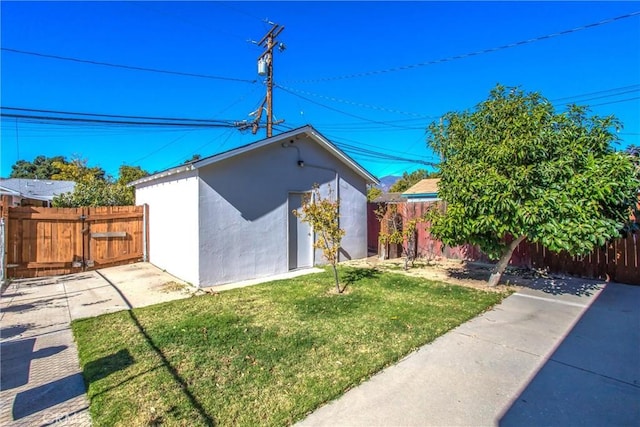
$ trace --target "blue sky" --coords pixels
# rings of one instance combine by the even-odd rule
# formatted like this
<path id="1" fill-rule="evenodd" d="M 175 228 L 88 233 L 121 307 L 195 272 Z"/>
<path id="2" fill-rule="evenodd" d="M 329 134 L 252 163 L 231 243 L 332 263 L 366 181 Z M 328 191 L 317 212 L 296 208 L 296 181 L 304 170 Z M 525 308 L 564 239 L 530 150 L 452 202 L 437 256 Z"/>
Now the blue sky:
<path id="1" fill-rule="evenodd" d="M 277 40 L 286 44 L 286 51 L 275 53 L 274 115 L 285 121 L 275 133 L 310 123 L 375 175 L 399 174 L 421 167 L 421 163 L 438 161 L 425 145 L 425 126 L 449 111 L 464 111 L 484 100 L 496 83 L 539 92 L 562 109 L 567 102 L 590 105 L 595 115 L 615 114 L 623 123 L 620 149 L 631 143 L 640 146 L 640 14 L 583 29 L 579 28 L 640 11 L 639 2 L 118 2 L 1 2 L 1 99 L 3 107 L 121 115 L 249 121 L 265 95 L 263 80 L 257 74 L 256 59 L 263 50 L 247 40 L 258 40 L 271 28 L 266 19 L 286 27 Z M 178 165 L 196 153 L 205 156 L 265 138 L 264 128 L 255 135 L 232 128 L 178 129 L 43 123 L 3 118 L 0 176 L 6 177 L 17 159 L 32 160 L 36 155 L 80 157 L 116 176 L 120 164 L 138 165 L 151 172 Z M 18 53 L 7 49 L 121 65 L 237 79 L 241 81 L 188 76 L 118 68 Z M 514 47 L 486 50 L 533 39 Z M 571 29 L 565 34 L 536 40 Z"/>

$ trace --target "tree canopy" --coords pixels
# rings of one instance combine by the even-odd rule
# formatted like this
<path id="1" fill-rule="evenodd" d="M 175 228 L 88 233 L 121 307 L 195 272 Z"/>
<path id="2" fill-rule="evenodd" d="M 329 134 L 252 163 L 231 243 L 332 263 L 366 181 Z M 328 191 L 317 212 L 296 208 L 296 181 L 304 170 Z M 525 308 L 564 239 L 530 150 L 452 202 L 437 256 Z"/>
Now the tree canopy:
<path id="1" fill-rule="evenodd" d="M 149 172 L 145 171 L 139 166 L 134 166 L 122 165 L 119 169 L 117 184 L 125 185 L 149 175 Z"/>
<path id="2" fill-rule="evenodd" d="M 150 174 L 139 166 L 122 165 L 119 169 L 118 179 L 114 180 L 111 176 L 107 176 L 105 170 L 98 166 L 89 167 L 86 159 L 75 157 L 69 161 L 63 156 L 48 157 L 44 156 L 37 156 L 32 162 L 21 160 L 17 161 L 12 167 L 11 178 L 45 179 L 75 181 L 76 185 L 74 191 L 56 196 L 53 201 L 53 206 L 60 207 L 105 206 L 128 205 L 133 205 L 135 201 L 135 189 L 126 185 L 131 182 L 149 175 Z"/>
<path id="3" fill-rule="evenodd" d="M 432 173 L 424 169 L 419 169 L 410 173 L 404 172 L 402 177 L 397 181 L 389 188 L 389 192 L 403 192 L 422 180 L 423 179 L 429 178 L 437 176 L 437 173 Z"/>
<path id="4" fill-rule="evenodd" d="M 89 167 L 85 171 L 79 170 L 72 171 L 72 173 L 79 176 L 79 180 L 76 185 L 73 192 L 63 194 L 54 198 L 53 205 L 57 207 L 112 206 L 135 205 L 135 189 L 127 185 L 131 182 L 149 175 L 149 173 L 138 166 L 132 166 L 122 165 L 119 169 L 119 176 L 117 181 L 98 179 L 99 174 L 94 174 Z"/>
<path id="5" fill-rule="evenodd" d="M 79 183 L 85 181 L 93 181 L 91 180 L 105 181 L 105 171 L 100 167 L 89 167 L 87 159 L 73 158 L 70 162 L 56 161 L 51 164 L 60 171 L 50 177 L 51 179 L 58 180 L 74 181 L 74 182 Z"/>
<path id="6" fill-rule="evenodd" d="M 44 180 L 51 179 L 56 174 L 60 173 L 60 169 L 53 164 L 56 163 L 67 163 L 66 158 L 63 156 L 48 157 L 41 155 L 34 158 L 35 159 L 31 162 L 24 160 L 18 160 L 11 168 L 11 172 L 9 178 L 39 179 Z"/>
<path id="7" fill-rule="evenodd" d="M 589 116 L 587 107 L 571 106 L 564 112 L 558 113 L 549 101 L 537 93 L 526 93 L 521 90 L 498 85 L 490 93 L 489 98 L 478 105 L 474 111 L 452 112 L 445 115 L 441 121 L 429 125 L 427 143 L 443 157 L 438 194 L 446 203 L 446 213 L 434 211 L 431 226 L 431 233 L 448 245 L 467 243 L 477 244 L 491 258 L 500 259 L 490 279 L 490 284 L 497 284 L 517 244 L 525 238 L 532 242 L 539 242 L 552 251 L 566 251 L 572 254 L 585 254 L 610 239 L 617 237 L 630 216 L 630 209 L 635 203 L 640 182 L 629 154 L 614 151 L 611 144 L 617 141 L 616 132 L 622 125 L 615 117 Z"/>
<path id="8" fill-rule="evenodd" d="M 377 198 L 383 194 L 383 190 L 378 187 L 374 185 L 368 185 L 367 188 L 367 200 L 368 202 L 372 202 Z"/>
<path id="9" fill-rule="evenodd" d="M 135 204 L 135 198 L 133 188 L 117 183 L 112 183 L 92 178 L 77 182 L 73 192 L 64 193 L 54 197 L 52 204 L 56 207 L 87 207 L 110 206 L 123 206 Z"/>

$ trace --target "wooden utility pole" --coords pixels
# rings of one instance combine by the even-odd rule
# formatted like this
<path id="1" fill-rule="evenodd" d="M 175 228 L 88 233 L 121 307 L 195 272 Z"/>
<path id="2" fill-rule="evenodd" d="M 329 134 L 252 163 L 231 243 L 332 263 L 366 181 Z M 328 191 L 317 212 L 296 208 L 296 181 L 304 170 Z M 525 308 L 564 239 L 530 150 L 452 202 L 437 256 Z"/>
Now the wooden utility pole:
<path id="1" fill-rule="evenodd" d="M 258 74 L 266 76 L 266 93 L 265 100 L 257 113 L 256 119 L 254 122 L 252 131 L 255 135 L 259 126 L 263 106 L 266 104 L 266 131 L 267 137 L 271 137 L 273 133 L 273 125 L 284 122 L 281 120 L 274 124 L 273 117 L 273 48 L 277 45 L 276 38 L 285 28 L 278 24 L 272 23 L 272 27 L 269 32 L 256 44 L 265 48 L 265 50 L 258 58 Z M 278 46 L 281 51 L 284 50 L 284 44 L 280 43 Z"/>

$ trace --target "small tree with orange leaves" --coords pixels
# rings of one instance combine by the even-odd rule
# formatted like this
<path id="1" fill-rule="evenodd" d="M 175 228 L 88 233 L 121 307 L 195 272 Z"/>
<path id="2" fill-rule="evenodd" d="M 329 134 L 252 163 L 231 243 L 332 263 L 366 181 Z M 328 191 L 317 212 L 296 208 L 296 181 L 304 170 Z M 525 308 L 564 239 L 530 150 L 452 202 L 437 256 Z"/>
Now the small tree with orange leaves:
<path id="1" fill-rule="evenodd" d="M 301 221 L 309 224 L 316 236 L 314 244 L 314 248 L 322 250 L 323 255 L 332 267 L 334 275 L 336 289 L 338 293 L 343 293 L 345 288 L 340 288 L 337 266 L 341 241 L 342 238 L 345 234 L 345 230 L 341 229 L 339 225 L 339 200 L 333 197 L 333 193 L 330 186 L 327 198 L 321 196 L 318 184 L 315 184 L 311 193 L 306 195 L 303 200 L 302 209 L 299 211 L 294 210 L 293 212 Z"/>

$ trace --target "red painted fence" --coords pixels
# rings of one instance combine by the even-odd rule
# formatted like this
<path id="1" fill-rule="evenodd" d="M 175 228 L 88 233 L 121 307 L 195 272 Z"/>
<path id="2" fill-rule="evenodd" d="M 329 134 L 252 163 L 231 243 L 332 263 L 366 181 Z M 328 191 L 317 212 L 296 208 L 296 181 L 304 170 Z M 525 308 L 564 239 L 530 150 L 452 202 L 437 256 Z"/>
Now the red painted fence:
<path id="1" fill-rule="evenodd" d="M 581 277 L 603 279 L 623 283 L 640 285 L 640 234 L 634 234 L 614 241 L 586 256 L 571 256 L 566 253 L 553 253 L 538 243 L 522 242 L 513 254 L 510 265 L 520 267 L 547 269 L 553 273 L 561 273 Z M 439 257 L 461 260 L 488 262 L 488 258 L 477 246 L 467 245 L 452 247 L 445 245 L 430 234 L 427 223 L 418 227 L 416 243 L 416 252 L 419 258 L 433 259 Z M 421 216 L 430 208 L 434 206 L 434 202 L 395 202 L 397 212 L 405 222 Z M 368 242 L 369 250 L 381 253 L 378 243 L 378 236 L 382 225 L 374 213 L 380 204 L 368 203 Z M 402 256 L 401 248 L 386 246 L 385 251 L 386 257 L 393 258 Z"/>

